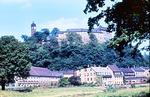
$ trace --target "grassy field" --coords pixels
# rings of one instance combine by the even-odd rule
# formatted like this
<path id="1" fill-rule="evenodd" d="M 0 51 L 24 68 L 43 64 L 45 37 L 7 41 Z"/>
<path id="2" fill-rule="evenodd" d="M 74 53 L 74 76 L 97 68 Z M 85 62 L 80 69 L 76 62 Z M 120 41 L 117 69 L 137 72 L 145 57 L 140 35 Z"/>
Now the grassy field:
<path id="1" fill-rule="evenodd" d="M 134 94 L 140 93 L 141 91 L 148 92 L 149 92 L 149 87 L 143 87 L 131 89 L 118 90 L 117 92 L 111 93 L 104 93 L 103 90 L 100 89 L 96 87 L 72 87 L 68 88 L 58 88 L 44 89 L 38 88 L 40 89 L 33 89 L 33 91 L 31 92 L 23 93 L 25 92 L 9 91 L 1 91 L 0 89 L 0 97 L 106 97 L 115 95 L 116 96 L 122 95 L 123 96 L 130 96 L 130 97 Z"/>

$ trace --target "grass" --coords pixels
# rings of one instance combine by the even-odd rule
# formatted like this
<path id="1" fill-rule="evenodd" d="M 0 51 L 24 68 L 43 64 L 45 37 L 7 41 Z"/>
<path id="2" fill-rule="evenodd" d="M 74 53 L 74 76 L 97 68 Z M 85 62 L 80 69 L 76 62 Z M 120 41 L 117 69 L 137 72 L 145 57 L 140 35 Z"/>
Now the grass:
<path id="1" fill-rule="evenodd" d="M 130 97 L 134 94 L 135 94 L 139 93 L 143 91 L 145 92 L 149 92 L 149 87 L 144 87 L 129 89 L 120 90 L 116 92 L 112 93 L 104 93 L 101 89 L 94 87 L 71 87 L 67 88 L 59 88 L 43 89 L 41 88 L 35 89 L 34 88 L 32 92 L 28 92 L 24 93 L 26 92 L 10 91 L 1 91 L 0 89 L 0 97 L 102 97 L 117 96 L 121 95 L 122 96 Z"/>

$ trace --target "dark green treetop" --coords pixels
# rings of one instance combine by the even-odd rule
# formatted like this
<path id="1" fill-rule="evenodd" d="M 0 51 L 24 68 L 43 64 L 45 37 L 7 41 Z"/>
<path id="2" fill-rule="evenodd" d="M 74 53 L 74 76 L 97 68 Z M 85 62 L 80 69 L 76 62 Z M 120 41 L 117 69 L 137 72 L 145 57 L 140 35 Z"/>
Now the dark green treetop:
<path id="1" fill-rule="evenodd" d="M 88 23 L 89 28 L 90 32 L 92 30 L 94 25 L 99 25 L 99 20 L 102 20 L 100 19 L 105 18 L 105 21 L 108 25 L 108 31 L 111 32 L 115 32 L 115 35 L 111 42 L 110 41 L 109 46 L 113 46 L 112 47 L 120 52 L 121 52 L 121 56 L 123 56 L 125 52 L 123 52 L 123 49 L 127 46 L 129 45 L 132 50 L 131 54 L 134 55 L 136 54 L 137 50 L 137 49 L 141 43 L 150 38 L 149 31 L 150 33 L 149 26 L 149 12 L 150 14 L 149 5 L 149 0 L 123 0 L 119 2 L 117 1 L 119 0 L 87 0 L 87 4 L 85 9 L 84 12 L 85 13 L 97 12 L 98 14 L 98 15 L 94 17 L 90 17 Z M 103 9 L 103 7 L 108 3 L 106 2 L 110 2 L 111 1 L 115 3 L 111 6 L 107 7 L 107 9 Z M 148 49 L 150 47 L 144 47 L 144 49 Z M 135 45 L 131 45 L 134 41 Z"/>
<path id="2" fill-rule="evenodd" d="M 16 76 L 20 77 L 24 77 L 23 78 L 28 76 L 31 64 L 30 65 L 29 56 L 29 50 L 26 44 L 20 42 L 12 36 L 3 36 L 1 37 L 0 38 L 0 82 L 2 86 L 2 90 L 5 90 L 5 84 L 8 82 L 12 82 L 14 81 L 14 77 Z"/>

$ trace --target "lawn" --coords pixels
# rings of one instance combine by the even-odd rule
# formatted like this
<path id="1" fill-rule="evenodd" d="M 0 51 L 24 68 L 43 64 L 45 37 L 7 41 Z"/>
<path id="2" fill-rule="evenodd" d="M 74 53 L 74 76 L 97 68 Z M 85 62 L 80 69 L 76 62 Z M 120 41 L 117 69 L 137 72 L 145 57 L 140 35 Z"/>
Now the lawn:
<path id="1" fill-rule="evenodd" d="M 67 88 L 59 88 L 43 89 L 41 88 L 35 89 L 34 88 L 32 92 L 23 93 L 25 92 L 9 91 L 1 91 L 0 89 L 0 97 L 106 97 L 115 95 L 116 96 L 120 95 L 125 96 L 130 96 L 130 97 L 134 94 L 140 93 L 142 91 L 149 92 L 149 87 L 143 87 L 131 89 L 127 89 L 116 91 L 118 92 L 110 93 L 105 93 L 100 89 L 96 87 L 71 87 Z"/>

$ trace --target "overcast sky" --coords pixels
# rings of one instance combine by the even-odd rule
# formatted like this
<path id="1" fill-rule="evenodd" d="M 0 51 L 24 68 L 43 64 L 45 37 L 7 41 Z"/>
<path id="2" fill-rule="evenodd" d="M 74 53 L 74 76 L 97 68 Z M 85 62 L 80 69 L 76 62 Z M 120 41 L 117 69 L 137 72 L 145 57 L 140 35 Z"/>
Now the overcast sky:
<path id="1" fill-rule="evenodd" d="M 71 28 L 87 28 L 87 23 L 88 17 L 96 15 L 94 14 L 89 14 L 87 15 L 83 13 L 83 11 L 86 5 L 87 1 L 85 0 L 0 0 L 0 36 L 7 35 L 12 35 L 16 37 L 17 39 L 22 40 L 21 37 L 21 35 L 31 35 L 30 32 L 30 26 L 33 20 L 36 23 L 38 32 L 40 29 L 45 28 L 49 28 L 50 31 L 55 27 L 59 28 L 61 30 L 65 30 Z M 102 26 L 106 26 L 106 24 L 102 22 L 101 24 Z"/>

